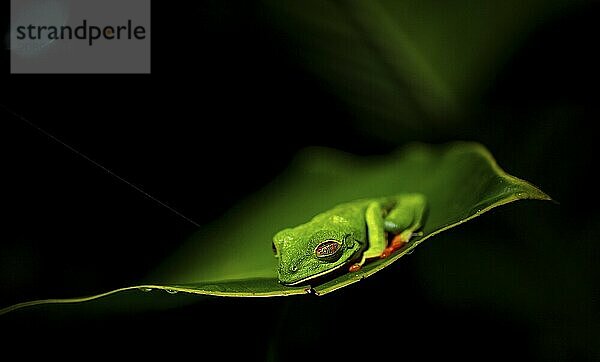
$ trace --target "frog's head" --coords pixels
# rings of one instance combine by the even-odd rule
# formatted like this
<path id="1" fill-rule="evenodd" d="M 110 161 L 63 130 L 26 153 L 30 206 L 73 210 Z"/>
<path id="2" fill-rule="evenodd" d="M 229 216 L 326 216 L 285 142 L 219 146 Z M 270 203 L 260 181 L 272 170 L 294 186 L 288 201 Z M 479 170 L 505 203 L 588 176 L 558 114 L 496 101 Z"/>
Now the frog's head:
<path id="1" fill-rule="evenodd" d="M 357 258 L 363 244 L 356 239 L 354 233 L 348 230 L 323 229 L 319 230 L 313 230 L 299 227 L 292 229 L 286 229 L 274 235 L 273 246 L 275 254 L 279 259 L 278 276 L 281 283 L 287 285 L 297 285 L 338 270 Z"/>

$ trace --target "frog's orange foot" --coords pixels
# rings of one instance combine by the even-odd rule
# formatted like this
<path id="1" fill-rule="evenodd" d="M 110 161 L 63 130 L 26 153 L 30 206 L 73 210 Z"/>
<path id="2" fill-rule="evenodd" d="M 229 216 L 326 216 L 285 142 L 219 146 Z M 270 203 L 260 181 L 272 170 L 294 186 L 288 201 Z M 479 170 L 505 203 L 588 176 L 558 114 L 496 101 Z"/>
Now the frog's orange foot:
<path id="1" fill-rule="evenodd" d="M 381 259 L 386 258 L 390 256 L 393 252 L 403 247 L 406 243 L 406 241 L 402 238 L 400 234 L 399 234 L 395 236 L 391 242 L 391 245 L 385 249 L 384 250 L 380 256 Z"/>
<path id="2" fill-rule="evenodd" d="M 355 272 L 361 269 L 361 265 L 358 263 L 351 265 L 349 269 L 349 272 Z"/>
<path id="3" fill-rule="evenodd" d="M 405 245 L 407 241 L 403 239 L 401 234 L 398 234 L 392 239 L 391 246 L 395 250 L 399 249 Z"/>
<path id="4" fill-rule="evenodd" d="M 385 248 L 383 252 L 381 253 L 380 258 L 383 259 L 388 257 L 393 253 L 395 249 L 391 246 Z"/>

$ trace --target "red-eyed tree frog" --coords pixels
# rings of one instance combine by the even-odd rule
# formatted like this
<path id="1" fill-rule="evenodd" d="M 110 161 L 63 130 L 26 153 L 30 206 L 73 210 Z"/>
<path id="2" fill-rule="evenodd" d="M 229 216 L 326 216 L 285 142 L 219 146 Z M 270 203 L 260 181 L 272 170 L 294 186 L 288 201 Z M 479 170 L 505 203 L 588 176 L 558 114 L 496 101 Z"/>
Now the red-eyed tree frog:
<path id="1" fill-rule="evenodd" d="M 427 204 L 425 195 L 415 193 L 408 193 L 387 197 L 358 200 L 338 205 L 327 211 L 317 215 L 307 223 L 280 231 L 273 237 L 273 247 L 275 255 L 279 260 L 278 273 L 279 282 L 285 285 L 296 285 L 340 271 L 355 272 L 371 259 L 387 257 L 405 245 L 415 233 L 422 228 L 426 216 Z"/>

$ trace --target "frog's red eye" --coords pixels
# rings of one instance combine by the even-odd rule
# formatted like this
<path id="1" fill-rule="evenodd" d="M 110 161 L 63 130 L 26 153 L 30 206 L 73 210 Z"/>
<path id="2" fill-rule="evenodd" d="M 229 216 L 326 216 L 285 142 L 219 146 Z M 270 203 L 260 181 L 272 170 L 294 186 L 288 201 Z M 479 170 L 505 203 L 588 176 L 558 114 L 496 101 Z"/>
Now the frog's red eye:
<path id="1" fill-rule="evenodd" d="M 327 240 L 318 244 L 314 251 L 316 258 L 326 260 L 335 258 L 341 252 L 342 248 L 342 244 L 335 240 Z"/>

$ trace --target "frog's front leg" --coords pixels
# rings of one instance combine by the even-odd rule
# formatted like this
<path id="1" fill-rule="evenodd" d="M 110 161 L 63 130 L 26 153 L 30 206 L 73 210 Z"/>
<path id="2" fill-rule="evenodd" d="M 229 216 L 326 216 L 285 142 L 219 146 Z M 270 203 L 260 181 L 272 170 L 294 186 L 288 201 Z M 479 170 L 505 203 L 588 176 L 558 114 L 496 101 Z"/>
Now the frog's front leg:
<path id="1" fill-rule="evenodd" d="M 407 243 L 417 230 L 422 227 L 426 213 L 427 207 L 427 202 L 425 196 L 421 194 L 404 194 L 394 197 L 393 207 L 389 211 L 385 217 L 382 206 L 379 202 L 371 202 L 367 208 L 365 215 L 365 220 L 367 225 L 368 245 L 359 262 L 352 265 L 349 270 L 352 272 L 360 269 L 366 260 L 379 257 L 384 258 L 392 254 L 395 250 L 399 249 Z M 388 233 L 394 235 L 389 247 L 387 237 Z"/>
<path id="2" fill-rule="evenodd" d="M 387 244 L 382 205 L 378 202 L 371 202 L 368 206 L 365 213 L 365 219 L 367 226 L 368 247 L 363 253 L 360 261 L 352 265 L 348 271 L 352 272 L 359 270 L 368 258 L 369 259 L 380 257 L 386 249 Z"/>
<path id="3" fill-rule="evenodd" d="M 394 206 L 385 217 L 384 222 L 384 227 L 385 231 L 395 235 L 390 244 L 381 254 L 382 259 L 387 257 L 397 250 L 404 246 L 414 234 L 418 230 L 422 227 L 427 209 L 427 202 L 424 195 L 415 193 L 416 194 L 406 194 L 395 196 L 396 201 Z"/>

